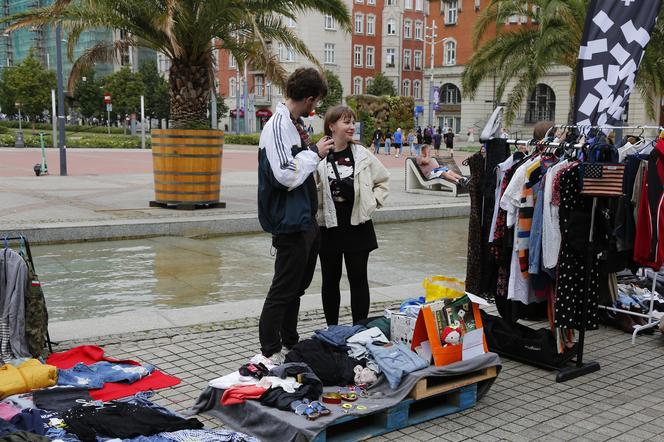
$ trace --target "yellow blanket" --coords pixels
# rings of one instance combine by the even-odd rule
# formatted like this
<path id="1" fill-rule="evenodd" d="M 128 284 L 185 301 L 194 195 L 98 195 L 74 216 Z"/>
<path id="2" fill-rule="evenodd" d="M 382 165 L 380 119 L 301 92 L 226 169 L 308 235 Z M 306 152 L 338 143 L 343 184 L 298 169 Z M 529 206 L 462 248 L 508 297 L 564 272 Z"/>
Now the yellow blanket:
<path id="1" fill-rule="evenodd" d="M 57 381 L 57 368 L 53 366 L 43 364 L 36 359 L 29 359 L 16 367 L 10 364 L 6 364 L 0 368 L 0 399 L 4 398 L 11 395 L 28 392 L 34 390 L 49 387 L 55 385 Z"/>

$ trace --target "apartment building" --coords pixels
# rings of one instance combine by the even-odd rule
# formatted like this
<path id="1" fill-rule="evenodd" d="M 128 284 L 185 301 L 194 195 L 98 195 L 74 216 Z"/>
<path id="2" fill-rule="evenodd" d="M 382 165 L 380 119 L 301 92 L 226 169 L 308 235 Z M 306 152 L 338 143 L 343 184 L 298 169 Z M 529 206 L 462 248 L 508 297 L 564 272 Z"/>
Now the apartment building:
<path id="1" fill-rule="evenodd" d="M 472 38 L 473 28 L 481 12 L 488 6 L 490 0 L 430 0 L 430 19 L 435 25 L 435 37 L 431 39 L 431 30 L 427 32 L 426 56 L 429 61 L 433 43 L 434 66 L 432 71 L 427 63 L 424 79 L 425 93 L 425 118 L 428 118 L 430 105 L 434 109 L 432 123 L 437 126 L 450 127 L 464 139 L 470 129 L 477 135 L 498 102 L 495 92 L 495 79 L 490 78 L 482 83 L 473 100 L 462 97 L 461 79 L 464 67 L 473 55 Z M 527 137 L 531 134 L 534 123 L 543 120 L 566 122 L 569 114 L 571 81 L 570 70 L 563 66 L 553 66 L 541 80 L 535 89 L 522 105 L 510 129 L 511 134 Z M 643 100 L 638 92 L 631 94 L 628 113 L 624 117 L 628 123 L 655 124 L 647 118 Z M 517 15 L 509 17 L 505 24 L 506 29 L 525 26 L 536 26 L 537 22 L 526 17 Z M 432 87 L 439 88 L 438 103 L 431 103 Z M 496 32 L 494 27 L 486 33 L 484 38 L 491 38 Z M 510 84 L 505 91 L 510 91 Z"/>
<path id="2" fill-rule="evenodd" d="M 0 69 L 9 68 L 23 61 L 32 48 L 47 69 L 56 69 L 56 48 L 55 31 L 53 27 L 34 28 L 17 30 L 10 33 L 5 32 L 6 24 L 0 24 Z M 112 63 L 95 63 L 95 71 L 98 77 L 107 75 L 126 66 L 136 70 L 142 60 L 151 59 L 157 59 L 154 51 L 142 48 L 132 48 L 122 59 Z M 74 61 L 83 54 L 85 50 L 101 42 L 110 42 L 122 38 L 122 31 L 102 28 L 99 28 L 83 32 L 74 50 Z M 52 0 L 0 0 L 0 18 L 8 16 L 31 9 L 46 6 L 54 2 Z M 68 59 L 66 49 L 66 41 L 67 37 L 66 32 L 63 37 L 63 72 L 66 80 L 69 75 L 73 62 Z"/>
<path id="3" fill-rule="evenodd" d="M 424 53 L 424 37 L 429 2 L 425 0 L 345 0 L 351 14 L 352 26 L 351 34 L 341 30 L 332 17 L 309 13 L 287 23 L 308 45 L 323 67 L 331 70 L 339 76 L 343 87 L 343 96 L 366 93 L 367 88 L 379 72 L 383 72 L 393 83 L 398 94 L 415 97 L 417 106 L 423 105 L 424 88 L 423 77 L 425 60 Z M 226 100 L 231 112 L 222 127 L 232 131 L 236 130 L 237 118 L 236 108 L 240 109 L 240 130 L 244 132 L 245 116 L 249 131 L 259 131 L 271 115 L 277 102 L 284 100 L 282 91 L 270 83 L 261 71 L 253 71 L 248 66 L 246 80 L 240 76 L 235 60 L 223 49 L 219 52 L 218 67 L 218 91 Z M 300 66 L 314 65 L 285 46 L 278 44 L 272 49 L 289 72 Z M 320 118 L 311 118 L 307 123 L 312 124 L 317 132 L 322 126 Z"/>

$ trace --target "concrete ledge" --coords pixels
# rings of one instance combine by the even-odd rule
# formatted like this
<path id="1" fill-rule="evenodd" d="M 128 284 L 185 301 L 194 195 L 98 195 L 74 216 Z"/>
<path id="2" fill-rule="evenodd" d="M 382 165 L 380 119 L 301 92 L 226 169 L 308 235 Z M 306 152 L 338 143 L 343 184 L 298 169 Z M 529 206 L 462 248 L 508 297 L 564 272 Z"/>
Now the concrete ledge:
<path id="1" fill-rule="evenodd" d="M 48 328 L 52 341 L 68 341 L 147 331 L 191 326 L 195 325 L 242 320 L 249 318 L 255 319 L 260 315 L 263 303 L 263 296 L 257 295 L 256 299 L 252 299 L 179 309 L 161 310 L 147 308 L 103 317 L 51 323 Z M 420 284 L 408 284 L 404 285 L 371 288 L 372 303 L 399 303 L 408 298 L 422 295 L 422 288 Z M 312 312 L 322 307 L 320 294 L 311 294 L 302 296 L 300 313 Z M 350 291 L 342 291 L 342 306 L 350 306 Z"/>
<path id="2" fill-rule="evenodd" d="M 22 233 L 29 238 L 32 244 L 40 244 L 141 238 L 159 236 L 211 236 L 238 233 L 258 233 L 262 231 L 256 214 L 233 214 L 226 216 L 180 216 L 171 218 L 92 221 L 77 223 L 55 223 L 27 226 L 14 230 L 0 230 L 0 236 Z M 378 210 L 374 216 L 376 222 L 395 222 L 467 216 L 470 210 L 469 201 L 464 201 L 457 204 L 392 207 Z"/>

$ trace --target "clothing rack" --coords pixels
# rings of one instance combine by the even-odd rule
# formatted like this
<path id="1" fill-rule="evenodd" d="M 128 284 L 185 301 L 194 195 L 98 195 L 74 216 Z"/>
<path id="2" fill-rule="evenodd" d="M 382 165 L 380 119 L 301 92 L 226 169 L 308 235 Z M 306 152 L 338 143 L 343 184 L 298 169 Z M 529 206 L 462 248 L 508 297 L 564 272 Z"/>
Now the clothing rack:
<path id="1" fill-rule="evenodd" d="M 18 236 L 3 236 L 1 244 L 5 247 L 3 248 L 8 248 L 9 242 L 14 241 L 19 241 L 25 248 L 25 252 L 30 263 L 34 271 L 34 263 L 31 252 L 30 244 L 27 238 L 22 235 Z M 53 353 L 53 345 L 58 345 L 58 343 L 51 340 L 49 332 L 47 327 L 46 334 L 46 342 L 50 353 Z"/>
<path id="2" fill-rule="evenodd" d="M 593 246 L 593 234 L 597 201 L 597 197 L 593 197 L 593 202 L 591 214 L 591 225 L 589 237 L 589 247 L 587 255 L 587 260 L 585 296 L 583 297 L 581 306 L 582 310 L 581 323 L 578 340 L 576 344 L 576 355 L 572 354 L 566 363 L 572 363 L 575 365 L 559 367 L 535 361 L 526 360 L 525 358 L 514 358 L 526 363 L 546 369 L 558 371 L 556 378 L 556 382 L 563 382 L 601 370 L 600 365 L 597 361 L 584 362 L 583 358 L 585 338 L 585 326 L 587 319 L 587 295 L 590 290 L 590 282 L 592 267 L 593 256 L 591 251 Z M 570 149 L 581 150 L 586 143 L 556 142 L 529 140 L 509 139 L 505 141 L 508 145 L 521 146 L 529 146 L 562 147 L 566 149 Z M 560 125 L 554 125 L 550 130 L 557 128 L 563 128 Z M 566 128 L 579 128 L 579 126 L 563 126 Z M 503 354 L 507 357 L 512 357 L 508 354 Z M 598 129 L 599 126 L 592 126 Z"/>

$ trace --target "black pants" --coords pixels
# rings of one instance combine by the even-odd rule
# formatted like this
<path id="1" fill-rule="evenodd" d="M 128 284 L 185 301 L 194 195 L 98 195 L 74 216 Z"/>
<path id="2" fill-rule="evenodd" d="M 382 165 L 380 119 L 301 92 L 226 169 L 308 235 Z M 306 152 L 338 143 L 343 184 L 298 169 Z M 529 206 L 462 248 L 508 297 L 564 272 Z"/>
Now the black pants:
<path id="1" fill-rule="evenodd" d="M 350 284 L 352 317 L 354 323 L 367 318 L 370 305 L 370 298 L 367 271 L 369 251 L 350 253 L 320 253 L 322 276 L 322 302 L 327 325 L 338 325 L 340 302 L 340 281 L 342 273 L 342 260 L 345 261 L 346 270 Z"/>
<path id="2" fill-rule="evenodd" d="M 295 345 L 299 339 L 297 327 L 300 302 L 300 298 L 311 283 L 315 269 L 320 240 L 319 226 L 315 225 L 307 231 L 291 234 L 286 234 L 273 236 L 272 244 L 276 249 L 275 271 L 271 286 L 268 292 L 262 311 L 259 324 L 259 336 L 262 354 L 268 357 L 281 350 L 282 345 L 289 348 Z"/>

